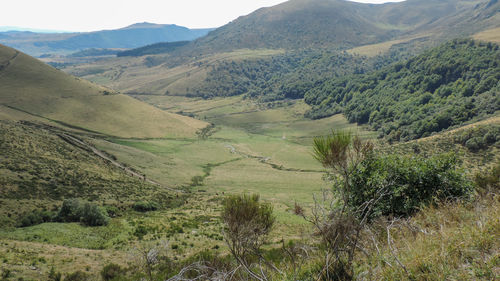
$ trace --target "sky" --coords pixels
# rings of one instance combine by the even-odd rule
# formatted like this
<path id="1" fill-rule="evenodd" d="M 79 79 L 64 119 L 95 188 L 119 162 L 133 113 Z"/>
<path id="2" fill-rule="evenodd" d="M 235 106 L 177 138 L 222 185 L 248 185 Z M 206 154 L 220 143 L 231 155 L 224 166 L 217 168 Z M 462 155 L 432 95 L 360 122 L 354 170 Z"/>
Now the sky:
<path id="1" fill-rule="evenodd" d="M 192 28 L 198 28 L 219 27 L 235 19 L 240 16 L 248 14 L 259 8 L 273 6 L 286 0 L 84 0 L 16 0 L 14 1 L 2 1 L 2 13 L 0 17 L 0 26 L 31 28 L 42 30 L 76 31 L 81 32 L 108 29 L 116 29 L 140 22 L 147 22 L 163 24 L 175 24 Z M 351 0 L 356 2 L 371 3 L 399 2 L 404 0 Z"/>

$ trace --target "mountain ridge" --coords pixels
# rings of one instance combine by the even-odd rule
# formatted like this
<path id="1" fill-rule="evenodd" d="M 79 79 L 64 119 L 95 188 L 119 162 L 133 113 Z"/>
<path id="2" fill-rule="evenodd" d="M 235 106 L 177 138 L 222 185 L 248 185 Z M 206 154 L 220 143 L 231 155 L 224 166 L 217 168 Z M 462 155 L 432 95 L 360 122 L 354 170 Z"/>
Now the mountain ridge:
<path id="1" fill-rule="evenodd" d="M 188 40 L 193 40 L 208 33 L 213 28 L 199 29 L 191 29 L 173 24 L 156 24 L 144 22 L 134 24 L 118 29 L 104 30 L 89 32 L 57 33 L 39 33 L 28 31 L 20 31 L 0 32 L 0 43 L 18 49 L 31 55 L 38 56 L 47 53 L 63 53 L 67 54 L 84 49 L 97 48 L 135 48 L 159 42 L 171 42 Z"/>

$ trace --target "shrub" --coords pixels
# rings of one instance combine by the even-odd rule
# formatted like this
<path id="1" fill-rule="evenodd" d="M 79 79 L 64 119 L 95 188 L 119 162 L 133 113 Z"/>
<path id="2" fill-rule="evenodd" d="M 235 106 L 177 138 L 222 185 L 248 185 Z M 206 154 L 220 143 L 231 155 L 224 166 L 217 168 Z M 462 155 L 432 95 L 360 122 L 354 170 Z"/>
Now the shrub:
<path id="1" fill-rule="evenodd" d="M 51 269 L 48 276 L 48 280 L 53 281 L 61 281 L 62 279 L 62 274 L 60 272 L 56 272 L 54 268 L 55 267 L 51 267 Z"/>
<path id="2" fill-rule="evenodd" d="M 261 258 L 261 253 L 260 248 L 263 244 L 275 221 L 273 214 L 273 209 L 271 205 L 267 203 L 260 203 L 258 195 L 237 195 L 227 197 L 224 201 L 222 213 L 222 219 L 225 226 L 224 237 L 233 256 L 239 264 L 243 266 L 248 273 L 254 278 L 263 280 L 265 273 L 261 272 L 255 272 L 250 269 L 252 262 L 255 258 Z"/>
<path id="3" fill-rule="evenodd" d="M 20 226 L 23 227 L 31 226 L 47 222 L 51 222 L 55 216 L 53 212 L 47 211 L 35 210 L 30 213 L 26 214 L 25 216 L 21 218 L 20 222 Z"/>
<path id="4" fill-rule="evenodd" d="M 225 199 L 222 214 L 222 218 L 225 224 L 226 232 L 225 234 L 232 244 L 238 244 L 242 247 L 244 251 L 255 249 L 263 243 L 262 239 L 269 233 L 274 223 L 275 219 L 272 213 L 274 208 L 269 204 L 259 202 L 259 195 L 242 195 L 240 196 L 230 196 Z"/>
<path id="5" fill-rule="evenodd" d="M 111 280 L 115 280 L 122 276 L 125 270 L 118 265 L 112 263 L 110 264 L 109 264 L 104 267 L 103 268 L 100 273 L 102 278 L 106 281 Z"/>
<path id="6" fill-rule="evenodd" d="M 90 279 L 90 275 L 84 272 L 80 271 L 77 271 L 73 273 L 68 275 L 64 278 L 64 281 L 86 281 Z"/>
<path id="7" fill-rule="evenodd" d="M 419 209 L 423 205 L 429 204 L 435 199 L 441 200 L 450 199 L 466 196 L 472 191 L 472 184 L 457 168 L 457 158 L 452 154 L 442 154 L 427 159 L 419 156 L 402 156 L 398 155 L 380 156 L 373 156 L 366 159 L 353 171 L 351 180 L 352 188 L 350 207 L 356 208 L 378 196 L 376 192 L 383 190 L 384 194 L 372 209 L 371 217 L 382 215 L 403 216 L 409 216 Z"/>
<path id="8" fill-rule="evenodd" d="M 57 221 L 64 222 L 81 222 L 88 226 L 100 226 L 105 225 L 109 222 L 109 218 L 105 210 L 92 203 L 85 203 L 82 205 L 78 199 L 68 199 L 63 201 L 63 204 L 60 209 L 57 216 Z"/>
<path id="9" fill-rule="evenodd" d="M 140 212 L 145 212 L 158 210 L 160 207 L 158 203 L 149 201 L 141 201 L 134 203 L 133 208 L 133 209 Z"/>
<path id="10" fill-rule="evenodd" d="M 80 221 L 84 224 L 88 226 L 98 226 L 107 225 L 109 221 L 109 218 L 105 210 L 96 205 L 89 203 L 85 203 L 82 208 L 81 211 L 81 216 Z"/>
<path id="11" fill-rule="evenodd" d="M 495 166 L 491 168 L 491 170 L 486 173 L 478 173 L 475 175 L 475 179 L 474 179 L 477 187 L 484 191 L 498 191 L 500 188 L 500 160 Z"/>
<path id="12" fill-rule="evenodd" d="M 59 211 L 57 216 L 57 220 L 61 222 L 78 222 L 80 219 L 80 209 L 81 211 L 80 201 L 77 199 L 67 199 L 65 200 L 64 200 L 62 205 Z"/>

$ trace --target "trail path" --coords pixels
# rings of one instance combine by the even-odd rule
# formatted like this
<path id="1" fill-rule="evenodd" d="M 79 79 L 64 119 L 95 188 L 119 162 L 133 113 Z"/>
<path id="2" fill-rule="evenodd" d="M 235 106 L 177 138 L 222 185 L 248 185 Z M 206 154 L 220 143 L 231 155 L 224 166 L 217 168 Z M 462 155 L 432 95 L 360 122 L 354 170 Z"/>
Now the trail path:
<path id="1" fill-rule="evenodd" d="M 18 51 L 16 51 L 13 57 L 12 57 L 8 60 L 5 62 L 0 63 L 0 76 L 1 76 L 6 73 L 5 71 L 14 61 L 18 56 L 21 53 Z"/>
<path id="2" fill-rule="evenodd" d="M 143 174 L 137 172 L 128 167 L 127 167 L 113 159 L 103 152 L 99 150 L 93 146 L 73 136 L 66 133 L 56 133 L 59 137 L 68 143 L 72 145 L 93 153 L 104 160 L 121 169 L 132 176 L 141 179 L 146 182 L 156 185 L 175 192 L 181 192 L 183 191 L 176 190 L 169 187 L 164 186 L 156 181 L 149 179 Z"/>
<path id="3" fill-rule="evenodd" d="M 271 160 L 271 157 L 258 156 L 249 154 L 238 150 L 232 145 L 230 144 L 225 144 L 224 147 L 229 149 L 231 154 L 238 154 L 246 158 L 249 158 L 256 159 L 260 162 L 267 165 L 271 166 L 271 168 L 278 170 L 293 172 L 312 173 L 322 173 L 325 171 L 323 170 L 299 169 L 295 168 L 288 168 L 278 164 L 272 163 L 268 160 Z"/>

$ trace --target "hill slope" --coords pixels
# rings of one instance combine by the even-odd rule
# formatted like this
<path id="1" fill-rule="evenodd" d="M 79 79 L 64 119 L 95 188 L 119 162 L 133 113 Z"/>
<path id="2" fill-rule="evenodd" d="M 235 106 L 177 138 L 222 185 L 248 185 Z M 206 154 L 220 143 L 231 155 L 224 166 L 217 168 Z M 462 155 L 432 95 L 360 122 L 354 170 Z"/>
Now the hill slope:
<path id="1" fill-rule="evenodd" d="M 460 125 L 476 117 L 485 117 L 493 114 L 500 109 L 500 102 L 498 95 L 500 91 L 500 50 L 498 45 L 491 43 L 480 43 L 465 39 L 451 41 L 409 60 L 395 63 L 378 71 L 362 75 L 332 79 L 306 93 L 305 101 L 314 107 L 308 116 L 317 118 L 343 112 L 351 122 L 368 123 L 382 135 L 387 135 L 396 140 L 406 140 L 424 137 L 433 132 L 438 132 L 451 126 Z"/>
<path id="2" fill-rule="evenodd" d="M 457 35 L 467 36 L 482 30 L 500 26 L 500 4 L 495 0 L 409 0 L 402 2 L 378 5 L 357 3 L 341 0 L 292 0 L 272 7 L 260 9 L 246 16 L 241 17 L 195 41 L 184 49 L 196 54 L 232 50 L 242 48 L 283 48 L 287 49 L 328 47 L 343 48 L 376 43 L 398 38 L 425 38 L 429 42 L 450 39 Z"/>
<path id="3" fill-rule="evenodd" d="M 71 125 L 106 134 L 124 137 L 180 137 L 193 135 L 197 129 L 205 126 L 204 122 L 166 112 L 145 104 L 127 96 L 115 93 L 86 81 L 68 75 L 16 50 L 0 45 L 0 105 L 5 106 Z"/>

